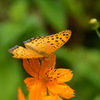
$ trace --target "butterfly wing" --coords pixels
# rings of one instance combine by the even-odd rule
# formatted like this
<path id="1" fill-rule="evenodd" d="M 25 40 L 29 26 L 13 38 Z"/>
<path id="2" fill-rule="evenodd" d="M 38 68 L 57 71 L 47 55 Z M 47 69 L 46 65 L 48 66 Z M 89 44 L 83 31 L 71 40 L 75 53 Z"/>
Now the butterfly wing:
<path id="1" fill-rule="evenodd" d="M 39 58 L 44 57 L 50 55 L 50 54 L 58 49 L 68 41 L 71 35 L 71 31 L 67 30 L 63 31 L 53 35 L 47 36 L 42 37 L 32 38 L 24 42 L 26 48 L 20 46 L 16 46 L 10 49 L 9 52 L 13 54 L 15 55 L 12 57 L 17 58 L 26 59 L 35 58 Z"/>
<path id="2" fill-rule="evenodd" d="M 45 36 L 41 37 L 38 37 L 32 38 L 26 41 L 24 41 L 24 44 L 26 48 L 31 50 L 41 55 L 47 55 L 45 51 L 45 47 L 46 49 L 45 44 Z"/>
<path id="3" fill-rule="evenodd" d="M 30 49 L 41 55 L 44 55 L 45 56 L 50 54 L 58 49 L 68 41 L 71 35 L 71 31 L 67 30 L 60 32 L 59 33 L 48 36 L 42 37 L 32 38 L 24 42 L 26 48 Z"/>
<path id="4" fill-rule="evenodd" d="M 27 49 L 21 46 L 16 46 L 12 48 L 8 51 L 14 55 L 13 57 L 16 58 L 26 59 L 35 58 L 40 58 L 44 56 L 40 55 L 33 51 L 29 49 Z"/>
<path id="5" fill-rule="evenodd" d="M 45 48 L 46 47 L 45 49 L 46 53 L 50 54 L 55 51 L 57 50 L 66 43 L 69 39 L 71 35 L 71 31 L 67 30 L 63 31 L 53 35 L 47 36 L 48 38 L 46 44 Z"/>

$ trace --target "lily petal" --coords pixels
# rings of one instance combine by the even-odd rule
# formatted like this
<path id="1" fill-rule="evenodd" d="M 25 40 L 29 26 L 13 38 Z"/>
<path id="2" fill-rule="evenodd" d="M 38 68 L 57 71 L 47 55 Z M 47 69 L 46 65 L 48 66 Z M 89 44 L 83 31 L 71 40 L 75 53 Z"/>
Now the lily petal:
<path id="1" fill-rule="evenodd" d="M 62 92 L 66 87 L 65 85 L 55 83 L 51 82 L 48 82 L 47 85 L 48 90 L 50 93 L 57 94 Z"/>
<path id="2" fill-rule="evenodd" d="M 57 82 L 57 83 L 61 83 L 70 81 L 72 79 L 73 75 L 72 71 L 68 70 L 70 69 L 64 69 L 60 68 L 56 70 Z"/>
<path id="3" fill-rule="evenodd" d="M 53 68 L 51 69 L 55 68 L 56 60 L 56 56 L 53 54 L 51 54 L 49 58 L 45 60 L 43 60 L 41 64 L 41 68 L 39 76 L 43 77 L 44 75 L 48 70 L 49 69 Z"/>
<path id="4" fill-rule="evenodd" d="M 29 77 L 30 78 L 26 78 L 24 81 L 26 85 L 28 88 L 29 91 L 31 87 L 31 86 L 38 83 L 40 81 L 35 78 Z"/>
<path id="5" fill-rule="evenodd" d="M 29 100 L 43 100 L 42 97 L 43 99 L 46 94 L 46 89 L 44 83 L 42 81 L 38 81 L 37 83 L 31 86 L 29 93 Z"/>
<path id="6" fill-rule="evenodd" d="M 39 63 L 37 59 L 28 59 L 30 60 L 26 59 L 23 59 L 23 64 L 24 68 L 28 74 L 30 74 L 32 76 L 37 78 L 38 77 L 39 69 L 40 68 Z"/>
<path id="7" fill-rule="evenodd" d="M 47 85 L 49 92 L 57 95 L 57 94 L 62 97 L 68 99 L 72 97 L 74 97 L 74 90 L 72 89 L 67 85 L 63 83 L 64 84 L 59 84 L 53 83 L 55 84 L 51 83 L 53 84 L 49 83 Z"/>
<path id="8" fill-rule="evenodd" d="M 75 96 L 74 94 L 74 90 L 69 87 L 68 85 L 64 84 L 63 85 L 65 86 L 64 90 L 60 93 L 59 94 L 60 96 L 64 98 L 69 99 Z"/>
<path id="9" fill-rule="evenodd" d="M 18 88 L 18 100 L 26 100 L 24 94 L 22 92 L 21 88 Z"/>

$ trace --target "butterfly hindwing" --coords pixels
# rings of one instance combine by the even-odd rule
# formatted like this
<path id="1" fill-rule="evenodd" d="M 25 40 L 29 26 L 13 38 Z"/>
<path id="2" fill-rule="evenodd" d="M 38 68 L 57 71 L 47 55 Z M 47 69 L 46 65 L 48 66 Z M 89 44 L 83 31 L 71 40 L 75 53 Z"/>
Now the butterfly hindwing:
<path id="1" fill-rule="evenodd" d="M 13 54 L 15 55 L 12 57 L 17 58 L 25 59 L 28 58 L 40 58 L 44 56 L 40 55 L 33 51 L 29 49 L 27 49 L 21 46 L 16 46 L 12 48 L 8 51 Z"/>

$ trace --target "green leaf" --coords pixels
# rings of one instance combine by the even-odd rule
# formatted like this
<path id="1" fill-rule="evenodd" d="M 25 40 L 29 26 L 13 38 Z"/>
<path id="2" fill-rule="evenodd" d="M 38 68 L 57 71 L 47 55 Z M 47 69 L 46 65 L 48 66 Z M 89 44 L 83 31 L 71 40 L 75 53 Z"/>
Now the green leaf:
<path id="1" fill-rule="evenodd" d="M 0 61 L 2 62 L 1 65 L 3 66 L 0 66 L 0 99 L 3 100 L 16 100 L 15 97 L 16 94 L 17 96 L 17 90 L 19 86 L 20 88 L 22 81 L 23 83 L 23 76 L 21 71 L 21 67 L 18 62 L 16 62 L 13 60 L 9 60 L 9 62 L 5 61 Z"/>
<path id="2" fill-rule="evenodd" d="M 88 26 L 88 23 L 87 23 L 89 19 L 87 15 L 86 14 L 84 7 L 82 3 L 82 1 L 78 1 L 78 2 L 75 0 L 63 0 L 66 6 L 67 11 L 69 8 L 69 13 L 71 13 L 73 17 L 74 18 L 75 18 L 79 21 L 81 25 L 85 27 Z"/>
<path id="3" fill-rule="evenodd" d="M 37 28 L 37 32 L 40 28 L 41 31 L 44 31 L 43 26 L 39 20 L 36 15 L 32 15 L 34 16 L 28 16 L 25 18 L 24 18 L 23 22 L 17 23 L 17 24 L 13 22 L 6 22 L 0 25 L 0 34 L 1 32 L 0 37 L 0 42 L 2 46 L 7 45 L 5 46 L 10 45 L 11 45 L 17 41 L 19 38 L 20 40 L 20 38 L 23 34 L 25 37 L 25 33 L 27 30 L 29 35 L 30 33 L 30 28 L 33 29 Z M 22 39 L 19 41 L 22 42 Z M 32 33 L 33 35 L 34 37 L 34 33 Z M 36 35 L 42 34 L 40 33 Z"/>
<path id="4" fill-rule="evenodd" d="M 27 0 L 18 0 L 14 2 L 11 7 L 9 11 L 9 15 L 11 19 L 12 20 L 17 22 L 18 20 L 18 22 L 22 20 L 24 20 L 22 19 L 26 16 L 27 12 L 28 4 L 26 1 Z"/>
<path id="5" fill-rule="evenodd" d="M 42 17 L 43 15 L 46 19 L 46 21 L 50 23 L 52 27 L 53 27 L 60 31 L 66 29 L 67 28 L 66 23 L 66 19 L 67 19 L 65 15 L 65 10 L 64 9 L 61 1 L 56 2 L 52 0 L 35 0 L 36 4 L 42 13 Z"/>

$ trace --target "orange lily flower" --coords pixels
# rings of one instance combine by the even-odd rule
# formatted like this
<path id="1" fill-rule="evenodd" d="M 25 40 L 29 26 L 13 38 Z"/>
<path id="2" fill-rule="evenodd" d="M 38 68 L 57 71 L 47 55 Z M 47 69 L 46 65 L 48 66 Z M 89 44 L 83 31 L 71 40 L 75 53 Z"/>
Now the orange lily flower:
<path id="1" fill-rule="evenodd" d="M 23 63 L 24 67 L 28 74 L 29 74 L 33 77 L 27 78 L 23 81 L 26 83 L 26 84 L 28 88 L 29 92 L 29 100 L 62 100 L 61 97 L 64 98 L 69 99 L 73 97 L 74 97 L 74 90 L 69 87 L 69 86 L 64 83 L 65 82 L 67 82 L 71 80 L 73 75 L 72 73 L 73 72 L 68 69 L 58 68 L 60 69 L 55 69 L 56 60 L 56 56 L 53 54 L 51 54 L 50 58 L 49 58 L 46 60 L 40 60 L 40 61 L 37 59 L 23 59 Z"/>

